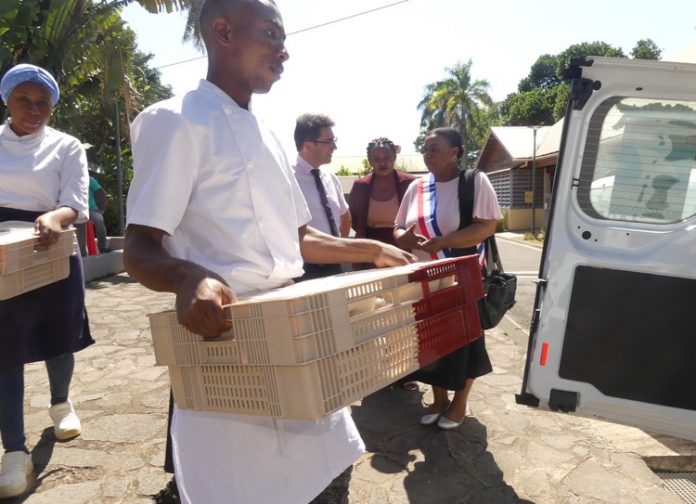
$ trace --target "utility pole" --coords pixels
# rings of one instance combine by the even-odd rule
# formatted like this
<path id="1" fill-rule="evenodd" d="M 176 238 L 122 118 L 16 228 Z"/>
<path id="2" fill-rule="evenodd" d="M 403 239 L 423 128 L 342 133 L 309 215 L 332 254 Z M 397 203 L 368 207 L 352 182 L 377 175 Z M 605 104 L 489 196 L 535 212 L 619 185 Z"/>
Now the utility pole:
<path id="1" fill-rule="evenodd" d="M 536 238 L 536 228 L 535 215 L 536 207 L 535 203 L 536 175 L 536 160 L 537 132 L 538 126 L 533 126 L 533 144 L 532 167 L 531 179 L 532 187 L 532 202 L 531 206 L 532 212 L 532 235 Z"/>
<path id="2" fill-rule="evenodd" d="M 124 235 L 124 216 L 123 193 L 123 180 L 122 159 L 120 131 L 119 97 L 117 95 L 114 108 L 115 122 L 116 163 L 117 179 L 118 222 L 118 229 L 120 237 Z"/>

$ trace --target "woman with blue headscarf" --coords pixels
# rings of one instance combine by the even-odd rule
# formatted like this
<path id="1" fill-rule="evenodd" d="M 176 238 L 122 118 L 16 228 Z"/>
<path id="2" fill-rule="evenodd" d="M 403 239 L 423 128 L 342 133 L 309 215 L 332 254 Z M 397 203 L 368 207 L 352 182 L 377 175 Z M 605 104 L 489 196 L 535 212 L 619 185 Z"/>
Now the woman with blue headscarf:
<path id="1" fill-rule="evenodd" d="M 23 414 L 24 382 L 24 364 L 45 360 L 48 373 L 51 397 L 50 416 L 54 424 L 54 433 L 59 440 L 73 438 L 81 433 L 81 424 L 68 397 L 74 366 L 74 352 L 92 344 L 84 302 L 84 287 L 80 257 L 79 253 L 70 256 L 70 274 L 66 279 L 0 302 L 0 325 L 2 332 L 0 359 L 0 432 L 4 449 L 0 474 L 0 499 L 25 493 L 33 466 L 26 445 Z M 0 221 L 33 221 L 40 245 L 49 247 L 57 242 L 60 231 L 76 222 L 86 222 L 88 213 L 88 175 L 85 151 L 78 139 L 46 126 L 60 95 L 58 84 L 49 72 L 35 65 L 21 64 L 10 69 L 0 80 L 0 96 L 9 111 L 9 119 L 0 128 Z"/>

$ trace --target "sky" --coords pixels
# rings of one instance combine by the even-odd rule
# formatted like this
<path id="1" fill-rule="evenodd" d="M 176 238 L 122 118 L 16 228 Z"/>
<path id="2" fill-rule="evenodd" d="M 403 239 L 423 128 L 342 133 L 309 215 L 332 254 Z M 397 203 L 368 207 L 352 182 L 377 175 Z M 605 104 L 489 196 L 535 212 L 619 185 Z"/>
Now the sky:
<path id="1" fill-rule="evenodd" d="M 558 54 L 575 43 L 602 41 L 621 48 L 628 55 L 639 39 L 651 38 L 662 51 L 663 61 L 696 44 L 696 3 L 692 0 L 663 0 L 656 2 L 629 0 L 587 0 L 580 3 L 561 0 L 491 0 L 475 2 L 467 0 L 276 0 L 284 21 L 290 57 L 282 77 L 266 95 L 255 95 L 252 108 L 276 132 L 292 160 L 296 151 L 292 138 L 296 116 L 308 112 L 326 113 L 335 121 L 334 133 L 339 139 L 335 157 L 364 156 L 367 143 L 374 137 L 387 136 L 401 146 L 404 154 L 415 153 L 414 141 L 420 130 L 420 113 L 417 109 L 426 85 L 446 77 L 446 68 L 472 59 L 472 78 L 488 80 L 491 97 L 498 102 L 516 90 L 519 81 L 528 75 L 531 66 L 541 54 Z M 135 3 L 123 11 L 123 17 L 136 33 L 139 50 L 155 55 L 150 65 L 160 69 L 163 82 L 172 86 L 175 95 L 197 87 L 198 80 L 206 76 L 206 59 L 192 44 L 181 43 L 185 18 L 179 13 L 150 14 Z M 299 31 L 366 11 L 372 12 L 306 31 Z M 198 57 L 189 63 L 172 64 Z"/>

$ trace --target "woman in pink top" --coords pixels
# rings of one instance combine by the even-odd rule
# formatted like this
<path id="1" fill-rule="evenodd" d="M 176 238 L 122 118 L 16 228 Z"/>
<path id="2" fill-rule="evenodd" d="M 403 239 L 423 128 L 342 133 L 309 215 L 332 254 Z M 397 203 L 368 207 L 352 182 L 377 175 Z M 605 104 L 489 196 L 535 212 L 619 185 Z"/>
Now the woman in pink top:
<path id="1" fill-rule="evenodd" d="M 386 137 L 379 137 L 369 142 L 367 148 L 367 158 L 373 170 L 370 174 L 355 181 L 349 195 L 348 201 L 352 219 L 352 227 L 355 231 L 356 238 L 371 238 L 386 243 L 395 244 L 393 234 L 394 220 L 405 191 L 415 178 L 414 176 L 394 170 L 396 157 L 400 150 L 399 146 Z M 353 264 L 354 269 L 363 269 L 374 268 L 373 264 Z"/>

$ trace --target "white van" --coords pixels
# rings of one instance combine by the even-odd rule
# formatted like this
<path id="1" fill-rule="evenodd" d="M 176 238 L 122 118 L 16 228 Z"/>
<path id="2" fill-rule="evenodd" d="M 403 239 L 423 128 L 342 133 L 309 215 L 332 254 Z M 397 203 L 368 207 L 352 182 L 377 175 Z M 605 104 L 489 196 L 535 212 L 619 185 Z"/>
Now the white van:
<path id="1" fill-rule="evenodd" d="M 696 65 L 653 61 L 597 58 L 576 61 L 570 66 L 571 92 L 560 149 L 545 244 L 542 257 L 523 384 L 517 403 L 602 418 L 696 441 Z"/>

